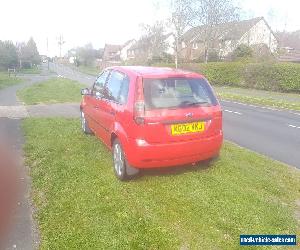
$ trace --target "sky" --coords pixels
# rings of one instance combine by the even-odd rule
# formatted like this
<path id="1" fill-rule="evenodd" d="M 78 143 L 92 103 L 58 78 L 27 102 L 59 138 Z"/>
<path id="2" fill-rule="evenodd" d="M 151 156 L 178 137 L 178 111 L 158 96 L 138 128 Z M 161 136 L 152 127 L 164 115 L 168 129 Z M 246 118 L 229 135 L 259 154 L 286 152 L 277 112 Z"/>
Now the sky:
<path id="1" fill-rule="evenodd" d="M 11 40 L 15 42 L 27 41 L 32 36 L 37 44 L 40 54 L 46 54 L 50 56 L 59 55 L 59 51 L 57 43 L 59 37 L 62 33 L 65 43 L 63 46 L 63 53 L 74 47 L 81 46 L 91 42 L 95 48 L 99 48 L 103 47 L 105 43 L 116 44 L 122 44 L 132 38 L 138 38 L 141 33 L 140 23 L 146 23 L 150 24 L 157 20 L 162 20 L 169 16 L 169 11 L 167 0 L 74 0 L 0 0 L 1 11 L 0 20 L 0 40 Z M 240 8 L 242 15 L 242 19 L 247 19 L 259 16 L 264 16 L 273 30 L 284 30 L 291 31 L 300 29 L 300 0 L 235 0 Z M 47 48 L 47 39 L 48 41 L 48 51 Z"/>

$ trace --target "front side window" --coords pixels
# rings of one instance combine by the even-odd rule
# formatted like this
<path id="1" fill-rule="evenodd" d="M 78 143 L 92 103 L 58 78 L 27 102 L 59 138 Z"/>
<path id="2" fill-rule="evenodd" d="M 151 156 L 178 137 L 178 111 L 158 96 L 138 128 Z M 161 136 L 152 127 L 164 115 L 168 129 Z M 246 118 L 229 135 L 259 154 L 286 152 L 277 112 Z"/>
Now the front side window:
<path id="1" fill-rule="evenodd" d="M 194 78 L 168 78 L 166 79 L 144 79 L 143 83 L 144 85 L 144 91 L 145 105 L 147 110 L 155 109 L 168 108 L 181 108 L 195 106 L 212 106 L 217 105 L 217 101 L 208 83 L 205 79 L 199 78 L 198 79 Z"/>
<path id="2" fill-rule="evenodd" d="M 94 95 L 96 95 L 96 93 L 100 93 L 98 94 L 103 95 L 103 92 L 104 86 L 106 82 L 107 78 L 109 74 L 109 70 L 107 70 L 103 72 L 96 80 L 94 84 L 94 85 L 92 93 Z"/>
<path id="3" fill-rule="evenodd" d="M 129 83 L 129 77 L 122 73 L 117 71 L 113 71 L 110 76 L 108 80 L 107 84 L 105 88 L 105 98 L 121 104 L 125 104 L 127 102 Z"/>

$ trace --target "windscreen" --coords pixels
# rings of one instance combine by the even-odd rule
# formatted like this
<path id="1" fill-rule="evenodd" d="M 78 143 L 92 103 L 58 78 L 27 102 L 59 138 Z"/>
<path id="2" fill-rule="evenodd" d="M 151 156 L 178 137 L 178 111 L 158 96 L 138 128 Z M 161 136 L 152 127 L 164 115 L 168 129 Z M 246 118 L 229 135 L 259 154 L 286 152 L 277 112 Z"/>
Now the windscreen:
<path id="1" fill-rule="evenodd" d="M 144 79 L 144 94 L 145 104 L 146 110 L 168 108 L 181 108 L 195 106 L 214 106 L 218 103 L 208 83 L 205 79 L 201 78 L 167 78 L 165 79 Z"/>

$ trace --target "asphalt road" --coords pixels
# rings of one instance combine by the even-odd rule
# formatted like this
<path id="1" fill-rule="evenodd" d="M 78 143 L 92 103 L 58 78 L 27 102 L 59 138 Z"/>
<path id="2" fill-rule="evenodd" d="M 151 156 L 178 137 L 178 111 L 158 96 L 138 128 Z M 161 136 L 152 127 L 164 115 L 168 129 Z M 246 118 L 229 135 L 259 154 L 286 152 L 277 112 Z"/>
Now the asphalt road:
<path id="1" fill-rule="evenodd" d="M 240 103 L 227 101 L 222 101 L 221 104 L 223 108 L 224 124 L 224 135 L 225 139 L 233 142 L 241 146 L 262 154 L 274 159 L 296 167 L 300 169 L 300 112 L 284 110 L 280 110 L 252 105 L 248 105 Z M 58 75 L 82 82 L 87 84 L 90 87 L 95 79 L 95 77 L 75 71 L 65 66 L 51 64 L 50 66 L 51 70 L 57 72 Z"/>
<path id="2" fill-rule="evenodd" d="M 253 105 L 247 105 L 235 102 L 223 101 L 222 104 L 224 112 L 224 131 L 225 139 L 232 141 L 242 146 L 280 161 L 288 164 L 300 168 L 300 112 L 295 112 L 284 110 L 280 110 Z"/>

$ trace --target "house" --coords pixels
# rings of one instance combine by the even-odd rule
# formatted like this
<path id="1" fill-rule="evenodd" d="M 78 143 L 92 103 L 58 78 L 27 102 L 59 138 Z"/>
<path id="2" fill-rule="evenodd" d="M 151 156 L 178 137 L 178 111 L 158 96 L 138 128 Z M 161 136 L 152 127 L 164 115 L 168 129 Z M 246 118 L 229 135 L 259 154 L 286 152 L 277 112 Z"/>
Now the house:
<path id="1" fill-rule="evenodd" d="M 165 49 L 164 53 L 166 53 L 166 54 L 174 56 L 175 54 L 175 37 L 173 33 L 168 33 L 165 37 L 166 48 Z"/>
<path id="2" fill-rule="evenodd" d="M 120 61 L 120 56 L 122 47 L 121 45 L 105 44 L 103 54 L 103 61 Z"/>
<path id="3" fill-rule="evenodd" d="M 127 51 L 128 59 L 138 59 L 136 60 L 143 59 L 149 59 L 152 57 L 151 52 L 149 41 L 146 40 L 148 39 L 141 39 L 137 41 L 130 47 L 129 47 Z M 174 56 L 175 46 L 175 39 L 173 33 L 169 33 L 165 35 L 164 36 L 164 40 L 165 46 L 164 51 L 163 51 L 161 56 L 167 55 Z"/>
<path id="4" fill-rule="evenodd" d="M 281 61 L 292 62 L 296 62 L 300 63 L 300 30 L 296 30 L 298 31 L 288 32 L 277 32 L 276 34 L 278 38 L 280 46 L 280 53 L 279 60 Z"/>
<path id="5" fill-rule="evenodd" d="M 212 34 L 214 34 L 209 46 L 210 52 L 214 51 L 220 58 L 224 58 L 230 55 L 239 45 L 244 44 L 248 46 L 254 46 L 263 45 L 268 47 L 271 53 L 276 52 L 278 47 L 278 41 L 271 28 L 263 17 L 259 17 L 248 20 L 230 22 L 218 25 L 213 28 L 208 30 L 206 25 L 195 27 L 187 31 L 183 36 L 179 44 L 180 56 L 187 60 L 194 60 L 203 57 L 205 53 L 205 43 L 207 39 L 205 38 L 208 31 Z"/>
<path id="6" fill-rule="evenodd" d="M 300 30 L 296 30 L 298 31 L 287 32 L 285 31 L 281 32 L 277 32 L 276 35 L 279 41 L 280 47 L 287 50 L 300 50 Z"/>
<path id="7" fill-rule="evenodd" d="M 124 61 L 126 61 L 134 58 L 132 56 L 129 52 L 128 54 L 128 51 L 134 44 L 136 44 L 136 40 L 134 39 L 132 39 L 125 42 L 120 51 L 120 58 Z"/>
<path id="8" fill-rule="evenodd" d="M 149 57 L 149 49 L 146 43 L 142 40 L 138 40 L 137 42 L 130 47 L 127 51 L 128 59 L 135 60 L 141 60 L 148 59 Z"/>

